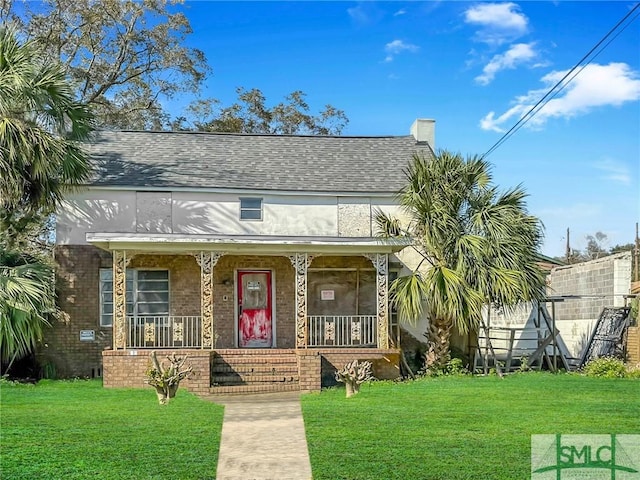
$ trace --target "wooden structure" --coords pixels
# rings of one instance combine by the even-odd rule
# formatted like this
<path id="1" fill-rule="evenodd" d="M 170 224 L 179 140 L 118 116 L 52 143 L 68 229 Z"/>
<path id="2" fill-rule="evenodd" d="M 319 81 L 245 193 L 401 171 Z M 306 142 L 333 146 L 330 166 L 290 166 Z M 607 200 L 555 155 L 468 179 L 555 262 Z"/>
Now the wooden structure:
<path id="1" fill-rule="evenodd" d="M 487 374 L 493 367 L 500 374 L 502 370 L 506 373 L 513 372 L 525 367 L 539 370 L 546 366 L 548 370 L 555 372 L 560 368 L 569 371 L 577 367 L 578 359 L 572 358 L 562 339 L 560 333 L 555 324 L 555 312 L 554 303 L 562 299 L 549 298 L 545 300 L 553 306 L 551 316 L 543 303 L 533 306 L 536 310 L 533 327 L 513 327 L 491 326 L 489 314 L 486 322 L 482 322 L 478 337 L 478 345 L 474 357 L 473 372 Z"/>
<path id="2" fill-rule="evenodd" d="M 524 368 L 540 369 L 545 368 L 553 372 L 563 369 L 569 371 L 580 368 L 592 359 L 605 356 L 625 357 L 625 335 L 626 339 L 626 354 L 630 362 L 640 362 L 640 341 L 637 326 L 633 330 L 629 328 L 630 307 L 604 307 L 592 331 L 585 349 L 579 359 L 571 356 L 561 337 L 560 332 L 556 327 L 555 304 L 573 298 L 567 297 L 549 297 L 544 301 L 551 304 L 551 315 L 543 303 L 538 305 L 533 327 L 513 327 L 491 326 L 489 315 L 486 322 L 482 322 L 478 337 L 478 345 L 474 358 L 473 371 L 487 374 L 492 367 L 499 373 L 502 368 L 506 374 Z"/>

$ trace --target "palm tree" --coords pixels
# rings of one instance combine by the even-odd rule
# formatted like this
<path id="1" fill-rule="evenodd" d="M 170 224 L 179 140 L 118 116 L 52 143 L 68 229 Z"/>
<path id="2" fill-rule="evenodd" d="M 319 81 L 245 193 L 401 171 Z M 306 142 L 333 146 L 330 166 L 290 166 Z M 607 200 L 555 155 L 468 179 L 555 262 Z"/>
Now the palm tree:
<path id="1" fill-rule="evenodd" d="M 493 184 L 489 164 L 479 157 L 464 158 L 459 154 L 441 151 L 431 157 L 415 155 L 406 172 L 408 184 L 397 194 L 402 212 L 399 219 L 377 212 L 377 223 L 382 236 L 389 238 L 405 236 L 412 240 L 412 247 L 420 254 L 421 264 L 410 275 L 398 278 L 391 286 L 391 297 L 402 321 L 414 323 L 425 314 L 429 324 L 427 336 L 429 342 L 426 363 L 427 368 L 442 368 L 449 358 L 451 332 L 453 327 L 464 333 L 477 328 L 482 317 L 482 306 L 490 304 L 506 307 L 544 297 L 544 277 L 535 260 L 542 237 L 542 227 L 538 219 L 527 213 L 525 202 L 526 192 L 519 186 L 501 193 Z"/>
<path id="2" fill-rule="evenodd" d="M 86 106 L 76 102 L 73 87 L 67 82 L 64 68 L 54 62 L 45 62 L 30 42 L 20 42 L 18 34 L 14 27 L 3 24 L 0 29 L 0 359 L 10 364 L 33 350 L 50 318 L 56 314 L 52 271 L 43 255 L 27 255 L 25 244 L 34 244 L 24 239 L 39 230 L 39 225 L 47 219 L 69 190 L 85 182 L 90 174 L 90 165 L 80 143 L 87 139 L 92 126 L 91 116 Z"/>
<path id="3" fill-rule="evenodd" d="M 14 360 L 25 356 L 35 349 L 37 342 L 42 339 L 44 328 L 50 324 L 50 320 L 56 317 L 58 312 L 56 307 L 52 280 L 53 270 L 30 256 L 0 251 L 0 361 L 4 364 L 9 363 L 5 371 L 9 370 Z"/>
<path id="4" fill-rule="evenodd" d="M 86 106 L 76 101 L 74 89 L 66 79 L 64 68 L 56 62 L 44 62 L 32 42 L 20 43 L 15 27 L 0 24 L 0 179 L 0 225 L 9 239 L 18 234 L 27 222 L 37 215 L 41 217 L 51 213 L 69 189 L 86 181 L 91 173 L 89 163 L 80 143 L 87 139 L 92 125 L 91 116 Z"/>

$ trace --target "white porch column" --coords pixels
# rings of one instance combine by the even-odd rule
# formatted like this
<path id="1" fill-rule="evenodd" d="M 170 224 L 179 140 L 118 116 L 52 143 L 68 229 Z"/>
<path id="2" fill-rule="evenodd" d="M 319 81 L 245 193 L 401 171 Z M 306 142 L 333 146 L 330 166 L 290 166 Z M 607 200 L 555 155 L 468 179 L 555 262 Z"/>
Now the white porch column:
<path id="1" fill-rule="evenodd" d="M 297 254 L 288 256 L 295 270 L 296 276 L 296 348 L 306 348 L 308 343 L 307 326 L 307 270 L 313 259 L 313 256 L 306 253 L 295 253 Z"/>
<path id="2" fill-rule="evenodd" d="M 202 251 L 194 255 L 201 270 L 201 332 L 201 349 L 214 349 L 214 342 L 215 328 L 213 314 L 213 303 L 214 299 L 213 290 L 213 269 L 218 260 L 226 253 L 220 252 L 206 252 Z"/>
<path id="3" fill-rule="evenodd" d="M 113 296 L 114 313 L 113 314 L 113 350 L 126 349 L 126 269 L 130 261 L 131 257 L 127 258 L 127 252 L 123 250 L 122 251 L 114 250 L 112 254 Z"/>
<path id="4" fill-rule="evenodd" d="M 377 296 L 377 344 L 378 348 L 389 348 L 389 329 L 388 300 L 388 254 L 368 254 L 364 255 L 372 262 L 376 270 Z"/>

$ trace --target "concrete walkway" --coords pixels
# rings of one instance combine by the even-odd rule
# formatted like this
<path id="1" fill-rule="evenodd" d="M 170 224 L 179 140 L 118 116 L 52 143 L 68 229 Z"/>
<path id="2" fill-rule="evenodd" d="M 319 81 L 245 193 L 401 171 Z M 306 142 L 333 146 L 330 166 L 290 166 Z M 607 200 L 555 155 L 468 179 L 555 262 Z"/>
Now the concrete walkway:
<path id="1" fill-rule="evenodd" d="M 239 396 L 235 397 L 210 397 L 214 402 L 223 404 L 225 408 L 216 478 L 218 480 L 308 480 L 312 478 L 304 426 L 301 411 L 299 392 Z"/>

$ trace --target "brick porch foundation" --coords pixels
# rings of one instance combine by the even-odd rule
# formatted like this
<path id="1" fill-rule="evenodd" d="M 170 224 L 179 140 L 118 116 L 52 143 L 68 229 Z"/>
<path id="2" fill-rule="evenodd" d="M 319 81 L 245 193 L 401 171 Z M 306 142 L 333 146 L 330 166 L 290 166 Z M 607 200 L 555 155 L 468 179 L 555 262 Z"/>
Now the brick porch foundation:
<path id="1" fill-rule="evenodd" d="M 320 391 L 322 387 L 335 385 L 334 372 L 345 364 L 353 360 L 367 360 L 372 362 L 374 376 L 378 379 L 393 379 L 399 377 L 399 351 L 394 349 L 330 348 L 289 350 L 290 353 L 296 355 L 299 374 L 297 389 L 307 392 Z M 107 388 L 147 388 L 145 381 L 145 372 L 149 367 L 151 350 L 106 350 L 102 352 L 103 362 L 103 385 Z M 188 390 L 199 395 L 213 394 L 211 383 L 211 369 L 214 353 L 224 356 L 224 350 L 217 351 L 196 349 L 188 350 L 159 350 L 157 352 L 160 361 L 173 352 L 179 355 L 189 355 L 188 361 L 193 367 L 193 374 L 181 384 Z M 224 393 L 257 393 L 249 385 L 239 385 L 236 392 L 229 390 Z M 242 354 L 264 358 L 266 350 L 242 350 Z"/>

